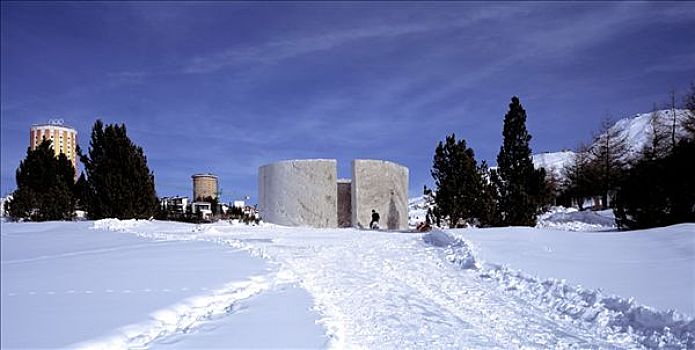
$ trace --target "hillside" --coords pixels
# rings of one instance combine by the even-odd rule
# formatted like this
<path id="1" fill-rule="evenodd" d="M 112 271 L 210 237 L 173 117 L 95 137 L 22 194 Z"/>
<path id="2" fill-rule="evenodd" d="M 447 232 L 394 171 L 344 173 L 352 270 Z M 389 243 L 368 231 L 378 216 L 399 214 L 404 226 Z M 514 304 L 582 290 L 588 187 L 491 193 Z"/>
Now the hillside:
<path id="1" fill-rule="evenodd" d="M 653 127 L 651 121 L 652 115 L 655 114 L 659 123 L 669 129 L 673 123 L 674 113 L 676 120 L 676 134 L 678 140 L 684 136 L 684 130 L 681 124 L 688 112 L 687 110 L 660 110 L 653 113 L 644 113 L 618 120 L 609 130 L 625 138 L 628 144 L 629 148 L 628 158 L 633 159 L 638 156 L 645 146 L 652 142 L 653 134 Z M 533 154 L 533 164 L 537 168 L 544 167 L 548 173 L 552 173 L 557 177 L 562 179 L 562 169 L 571 162 L 575 152 L 569 151 L 563 151 L 559 152 L 552 152 Z"/>

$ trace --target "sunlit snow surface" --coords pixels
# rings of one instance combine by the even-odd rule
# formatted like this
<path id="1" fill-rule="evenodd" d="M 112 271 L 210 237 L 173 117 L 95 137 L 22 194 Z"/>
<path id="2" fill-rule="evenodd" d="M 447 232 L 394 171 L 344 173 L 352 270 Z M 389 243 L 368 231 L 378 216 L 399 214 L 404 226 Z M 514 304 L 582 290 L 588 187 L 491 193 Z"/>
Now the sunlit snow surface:
<path id="1" fill-rule="evenodd" d="M 40 305 L 32 304 L 28 291 L 43 292 L 42 299 L 53 297 L 29 281 L 44 280 L 55 292 L 68 290 L 68 283 L 83 281 L 95 295 L 97 290 L 134 288 L 129 281 L 138 280 L 137 288 L 179 288 L 178 298 L 137 303 L 124 299 L 106 312 L 84 293 L 74 299 L 63 298 L 61 310 L 52 310 L 58 328 L 44 327 L 54 340 L 44 346 L 87 345 L 97 347 L 257 347 L 262 337 L 279 339 L 268 346 L 374 348 L 630 348 L 653 347 L 693 348 L 695 324 L 692 320 L 693 270 L 695 263 L 695 225 L 680 225 L 662 229 L 622 233 L 579 233 L 530 228 L 436 231 L 429 234 L 363 231 L 352 229 L 319 229 L 217 224 L 200 226 L 165 222 L 107 220 L 82 224 L 3 224 L 2 299 L 3 347 L 6 333 L 18 344 L 34 341 L 49 301 Z M 174 250 L 151 255 L 148 263 L 138 264 L 138 258 L 125 259 L 109 252 L 71 255 L 91 260 L 69 263 L 70 258 L 59 258 L 56 265 L 22 267 L 30 257 L 57 255 L 36 250 L 32 246 L 64 246 L 63 254 L 88 250 L 117 248 L 116 252 L 132 253 L 126 244 L 168 247 Z M 26 235 L 31 225 L 45 230 L 22 245 L 6 244 L 8 238 Z M 69 248 L 104 237 L 115 241 L 105 247 Z M 93 286 L 86 282 L 105 272 L 114 277 Z M 105 323 L 108 312 L 123 313 L 122 322 Z M 54 278 L 75 268 L 87 277 Z M 245 327 L 244 337 L 229 337 L 230 330 Z M 288 334 L 305 334 L 309 340 L 302 344 Z M 173 277 L 164 271 L 190 271 L 187 276 Z M 72 236 L 58 238 L 70 226 L 78 228 Z M 229 264 L 216 254 L 232 256 Z M 32 277 L 18 278 L 29 269 Z M 95 225 L 93 231 L 79 225 Z M 4 327 L 10 322 L 12 333 Z M 133 265 L 118 265 L 127 260 Z M 180 292 L 186 286 L 191 293 Z"/>
<path id="2" fill-rule="evenodd" d="M 252 324 L 258 312 L 245 312 L 254 295 L 269 291 L 272 295 L 255 304 L 258 310 L 281 302 L 291 306 L 281 312 L 293 312 L 295 326 L 288 327 L 277 317 L 268 317 L 264 323 L 269 327 L 283 327 L 287 333 L 276 333 L 271 339 L 257 330 L 237 326 L 220 330 L 226 337 L 247 346 L 252 343 L 259 347 L 269 347 L 281 344 L 294 347 L 319 347 L 326 343 L 325 331 L 314 323 L 316 313 L 309 311 L 313 301 L 308 294 L 287 284 L 278 275 L 278 267 L 266 261 L 225 245 L 202 241 L 184 241 L 144 239 L 132 234 L 92 229 L 94 222 L 1 223 L 1 338 L 1 348 L 69 348 L 98 344 L 118 348 L 146 345 L 157 339 L 168 339 L 171 346 L 176 344 L 176 335 L 194 332 L 195 326 L 206 320 L 212 321 L 202 332 L 209 332 L 216 319 L 233 314 L 242 325 Z M 170 223 L 158 223 L 163 227 L 171 227 Z"/>

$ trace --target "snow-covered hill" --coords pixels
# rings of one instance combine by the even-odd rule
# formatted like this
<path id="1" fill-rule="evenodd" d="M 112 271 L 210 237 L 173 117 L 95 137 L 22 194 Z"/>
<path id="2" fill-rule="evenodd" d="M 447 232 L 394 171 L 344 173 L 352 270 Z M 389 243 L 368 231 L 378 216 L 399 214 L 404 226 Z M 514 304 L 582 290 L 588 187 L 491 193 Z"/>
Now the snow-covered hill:
<path id="1" fill-rule="evenodd" d="M 575 152 L 569 151 L 562 151 L 560 152 L 533 154 L 532 159 L 535 168 L 544 168 L 547 174 L 552 174 L 559 179 L 563 178 L 563 174 L 562 169 L 572 162 Z"/>
<path id="2" fill-rule="evenodd" d="M 669 130 L 672 127 L 674 116 L 676 120 L 676 135 L 678 140 L 684 136 L 684 130 L 681 125 L 689 111 L 680 109 L 672 110 L 660 110 L 653 113 L 644 113 L 618 120 L 610 129 L 611 132 L 617 132 L 621 137 L 625 137 L 630 148 L 631 155 L 635 156 L 641 152 L 645 146 L 652 142 L 653 134 L 653 130 L 651 122 L 652 115 L 655 115 L 658 123 L 664 126 Z"/>
<path id="3" fill-rule="evenodd" d="M 645 146 L 651 144 L 654 133 L 651 120 L 654 115 L 659 124 L 669 130 L 672 127 L 674 115 L 676 120 L 676 135 L 678 140 L 686 134 L 681 124 L 689 111 L 685 110 L 668 110 L 661 110 L 651 113 L 644 113 L 633 116 L 620 119 L 614 125 L 609 128 L 609 132 L 615 133 L 620 137 L 626 139 L 629 149 L 628 158 L 635 158 L 641 153 Z M 533 164 L 537 168 L 543 167 L 547 172 L 551 172 L 559 179 L 563 179 L 562 169 L 569 164 L 570 164 L 576 152 L 568 151 L 563 151 L 559 152 L 552 152 L 533 154 Z"/>

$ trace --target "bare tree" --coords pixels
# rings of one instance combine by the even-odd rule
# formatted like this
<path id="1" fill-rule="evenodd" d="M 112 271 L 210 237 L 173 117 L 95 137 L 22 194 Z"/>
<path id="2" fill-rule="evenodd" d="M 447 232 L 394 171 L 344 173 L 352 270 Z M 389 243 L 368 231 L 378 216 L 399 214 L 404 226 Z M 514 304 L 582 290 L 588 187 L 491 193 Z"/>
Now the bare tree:
<path id="1" fill-rule="evenodd" d="M 650 116 L 651 140 L 651 142 L 644 145 L 642 152 L 643 157 L 647 159 L 660 159 L 666 156 L 671 151 L 671 146 L 668 142 L 669 137 L 673 135 L 670 134 L 669 126 L 664 121 L 655 103 Z"/>
<path id="2" fill-rule="evenodd" d="M 591 174 L 589 170 L 590 161 L 588 147 L 583 144 L 579 144 L 576 148 L 573 156 L 569 163 L 563 168 L 562 172 L 564 180 L 563 187 L 564 192 L 571 200 L 576 201 L 579 210 L 583 210 L 584 199 L 592 194 L 592 183 Z"/>
<path id="3" fill-rule="evenodd" d="M 684 106 L 686 110 L 686 114 L 682 121 L 681 125 L 689 135 L 691 139 L 695 139 L 695 83 L 691 82 L 690 91 L 686 95 L 684 99 Z"/>
<path id="4" fill-rule="evenodd" d="M 623 135 L 619 129 L 611 127 L 615 124 L 610 118 L 606 118 L 602 123 L 600 131 L 594 138 L 594 142 L 589 151 L 591 159 L 590 164 L 591 171 L 594 172 L 596 181 L 602 198 L 602 206 L 604 210 L 608 208 L 610 193 L 615 191 L 628 166 L 628 161 L 629 149 L 627 141 L 627 135 Z"/>

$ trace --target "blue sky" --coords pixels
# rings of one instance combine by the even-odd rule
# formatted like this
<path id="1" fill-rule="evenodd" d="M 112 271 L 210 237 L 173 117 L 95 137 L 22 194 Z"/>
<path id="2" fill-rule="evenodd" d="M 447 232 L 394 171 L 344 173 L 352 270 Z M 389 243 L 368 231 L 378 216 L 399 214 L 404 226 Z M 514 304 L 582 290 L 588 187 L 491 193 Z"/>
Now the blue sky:
<path id="1" fill-rule="evenodd" d="M 684 92 L 695 77 L 695 3 L 590 2 L 452 3 L 277 2 L 261 3 L 225 2 L 194 3 L 176 2 L 73 3 L 3 2 L 1 20 L 1 194 L 15 189 L 14 172 L 27 150 L 30 124 L 58 117 L 77 128 L 81 147 L 87 150 L 90 129 L 97 117 L 108 123 L 125 123 L 132 140 L 143 147 L 156 180 L 158 195 L 191 195 L 191 174 L 202 172 L 218 173 L 224 201 L 257 194 L 257 167 L 282 159 L 337 158 L 341 177 L 350 177 L 350 161 L 356 158 L 387 159 L 409 166 L 411 197 L 421 193 L 423 184 L 431 184 L 430 170 L 435 144 L 453 131 L 475 149 L 477 158 L 494 164 L 501 143 L 502 123 L 511 95 L 518 95 L 527 111 L 534 152 L 565 150 L 587 141 L 605 116 L 622 117 L 649 111 L 654 103 L 664 103 L 671 88 Z"/>

